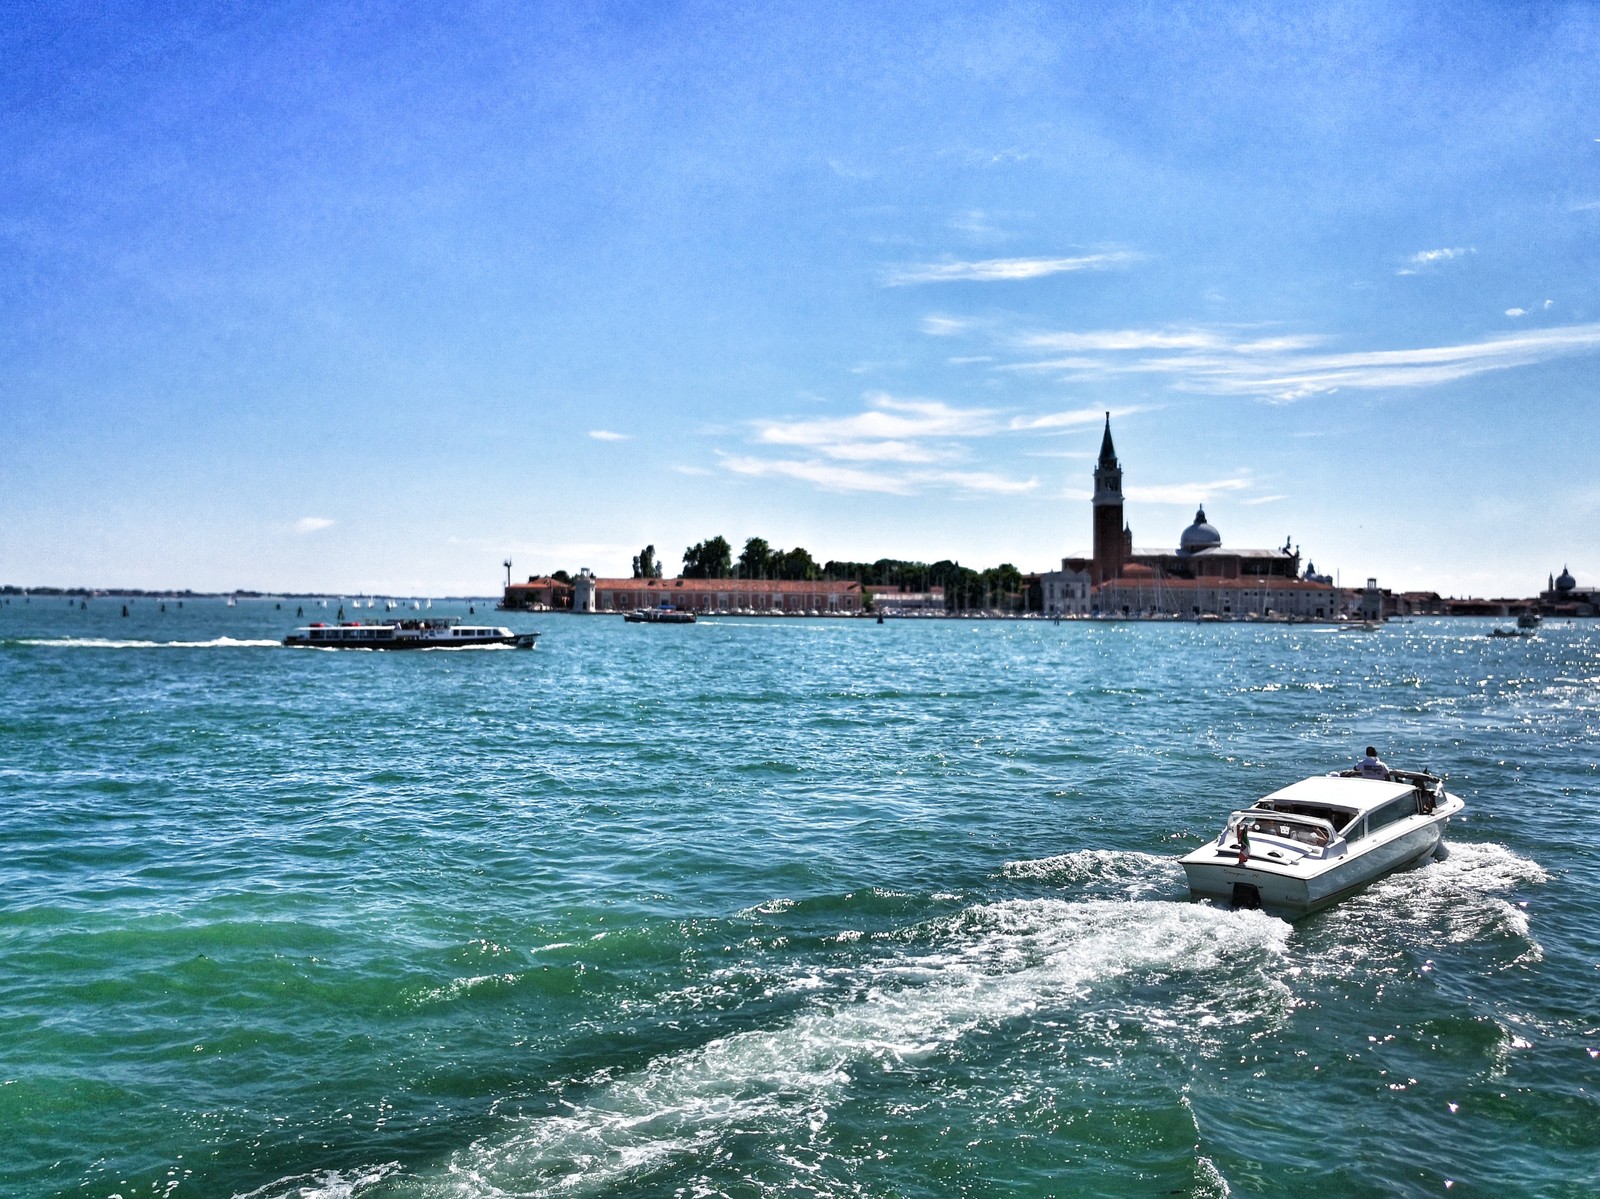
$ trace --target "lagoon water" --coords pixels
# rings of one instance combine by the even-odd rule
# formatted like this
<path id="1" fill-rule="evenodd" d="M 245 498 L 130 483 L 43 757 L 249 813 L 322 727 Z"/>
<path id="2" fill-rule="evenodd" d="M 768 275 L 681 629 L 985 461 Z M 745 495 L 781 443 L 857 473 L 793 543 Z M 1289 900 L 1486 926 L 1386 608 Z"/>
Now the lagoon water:
<path id="1" fill-rule="evenodd" d="M 1364 634 L 1304 626 L 712 620 L 681 628 L 524 613 L 491 619 L 545 633 L 538 649 L 403 653 L 283 650 L 297 602 L 137 601 L 15 598 L 0 607 L 0 1194 L 405 1199 L 481 1196 L 1592 1196 L 1600 1192 L 1600 625 L 1548 627 L 1536 639 L 1490 640 L 1487 621 L 1415 621 Z M 1302 776 L 1347 764 L 1371 741 L 1391 763 L 1444 770 L 1469 810 L 1448 832 L 1449 855 L 1297 924 L 1188 903 L 1176 856 L 1215 834 L 1228 810 Z"/>

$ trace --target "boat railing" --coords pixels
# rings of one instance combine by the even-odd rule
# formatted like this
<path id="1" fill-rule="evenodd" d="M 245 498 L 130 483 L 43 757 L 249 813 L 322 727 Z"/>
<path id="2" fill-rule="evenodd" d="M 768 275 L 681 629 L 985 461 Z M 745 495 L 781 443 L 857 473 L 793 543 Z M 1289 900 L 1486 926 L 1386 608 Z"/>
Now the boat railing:
<path id="1" fill-rule="evenodd" d="M 1248 835 L 1268 836 L 1294 842 L 1325 857 L 1330 856 L 1344 844 L 1344 839 L 1331 821 L 1323 818 L 1259 808 L 1252 808 L 1233 812 L 1217 842 L 1218 848 L 1228 848 L 1231 839 L 1235 848 L 1238 844 L 1238 834 L 1241 826 Z"/>

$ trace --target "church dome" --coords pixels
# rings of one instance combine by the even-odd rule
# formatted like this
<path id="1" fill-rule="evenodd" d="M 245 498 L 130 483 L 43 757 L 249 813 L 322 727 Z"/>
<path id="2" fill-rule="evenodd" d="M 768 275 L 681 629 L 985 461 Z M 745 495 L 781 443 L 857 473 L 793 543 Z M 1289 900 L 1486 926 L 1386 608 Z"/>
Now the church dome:
<path id="1" fill-rule="evenodd" d="M 1557 590 L 1563 592 L 1572 591 L 1576 586 L 1576 581 L 1564 565 L 1563 573 L 1556 579 L 1555 584 Z"/>
<path id="2" fill-rule="evenodd" d="M 1208 523 L 1203 507 L 1197 510 L 1193 524 L 1184 530 L 1180 542 L 1180 553 L 1194 553 L 1222 546 L 1222 540 L 1219 531 Z"/>

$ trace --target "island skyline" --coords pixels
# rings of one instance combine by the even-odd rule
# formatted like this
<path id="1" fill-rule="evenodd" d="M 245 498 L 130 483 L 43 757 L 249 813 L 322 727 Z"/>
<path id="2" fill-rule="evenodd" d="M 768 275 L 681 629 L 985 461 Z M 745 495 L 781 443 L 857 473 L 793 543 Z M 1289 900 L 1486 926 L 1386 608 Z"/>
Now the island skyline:
<path id="1" fill-rule="evenodd" d="M 1600 344 L 1600 131 L 1585 103 L 1600 81 L 1600 17 L 1585 4 L 1443 13 L 1418 4 L 1171 14 L 1138 4 L 1088 14 L 944 5 L 913 13 L 687 8 L 647 20 L 622 9 L 383 13 L 341 5 L 188 16 L 138 5 L 79 20 L 61 9 L 19 14 L 6 34 L 4 236 L 0 569 L 9 582 L 114 581 L 126 587 L 469 594 L 486 588 L 502 558 L 618 574 L 641 545 L 690 546 L 712 528 L 865 562 L 884 555 L 1041 569 L 1086 547 L 1087 476 L 1105 410 L 1116 420 L 1140 540 L 1164 544 L 1202 504 L 1236 545 L 1299 544 L 1323 573 L 1457 595 L 1529 595 L 1566 564 L 1588 584 L 1600 498 L 1590 468 L 1600 436 L 1593 386 Z"/>

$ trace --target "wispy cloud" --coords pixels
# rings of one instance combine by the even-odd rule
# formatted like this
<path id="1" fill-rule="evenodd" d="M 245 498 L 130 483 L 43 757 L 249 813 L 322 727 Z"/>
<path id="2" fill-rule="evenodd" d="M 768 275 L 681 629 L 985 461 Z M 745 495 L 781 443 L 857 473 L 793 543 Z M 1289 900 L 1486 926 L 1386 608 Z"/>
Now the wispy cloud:
<path id="1" fill-rule="evenodd" d="M 1492 371 L 1532 365 L 1558 357 L 1600 351 L 1600 324 L 1585 324 L 1499 335 L 1459 344 L 1388 350 L 1363 350 L 1339 353 L 1313 352 L 1322 340 L 1309 337 L 1243 339 L 1224 330 L 1205 331 L 1192 337 L 1162 330 L 1084 334 L 1035 335 L 1020 340 L 1020 348 L 1076 347 L 1082 352 L 1007 364 L 1003 369 L 1047 372 L 1075 381 L 1099 381 L 1125 375 L 1165 375 L 1178 390 L 1210 394 L 1248 395 L 1281 403 L 1345 389 L 1368 390 L 1430 387 Z"/>
<path id="2" fill-rule="evenodd" d="M 336 522 L 328 518 L 312 516 L 308 516 L 299 519 L 294 526 L 295 533 L 306 534 L 316 532 L 332 526 Z"/>
<path id="3" fill-rule="evenodd" d="M 958 318 L 935 314 L 931 314 L 922 318 L 920 325 L 922 333 L 931 336 L 952 336 L 970 331 L 976 327 L 978 322 L 968 318 Z"/>
<path id="4" fill-rule="evenodd" d="M 1406 260 L 1406 265 L 1395 271 L 1399 275 L 1411 275 L 1476 253 L 1476 247 L 1447 247 L 1416 252 Z"/>
<path id="5" fill-rule="evenodd" d="M 947 470 L 863 469 L 820 460 L 765 459 L 748 456 L 723 455 L 722 466 L 735 473 L 753 477 L 776 476 L 806 482 L 830 491 L 910 495 L 937 487 L 977 494 L 1016 495 L 1034 490 L 1038 485 L 1035 479 L 1014 479 L 992 472 Z"/>
<path id="6" fill-rule="evenodd" d="M 617 442 L 631 439 L 631 435 L 624 434 L 608 430 L 590 430 L 588 436 L 593 439 L 606 442 Z"/>
<path id="7" fill-rule="evenodd" d="M 1106 414 L 1106 409 L 1087 408 L 1039 415 L 1013 417 L 1006 428 L 1017 431 L 1063 429 L 1099 424 Z M 1138 407 L 1129 406 L 1118 410 L 1118 415 L 1126 415 L 1143 410 Z"/>
<path id="8" fill-rule="evenodd" d="M 1038 480 L 970 466 L 977 445 L 987 439 L 1051 436 L 1098 423 L 1105 416 L 1102 408 L 1023 414 L 982 407 L 960 407 L 942 401 L 874 393 L 865 397 L 863 410 L 843 416 L 764 419 L 750 423 L 752 447 L 744 453 L 718 453 L 721 467 L 738 475 L 788 478 L 831 490 L 906 495 L 945 490 L 974 494 L 1015 495 L 1036 490 Z M 1025 454 L 1012 450 L 1006 457 L 1011 461 Z"/>
<path id="9" fill-rule="evenodd" d="M 777 476 L 811 483 L 827 490 L 905 495 L 912 492 L 910 482 L 893 473 L 871 471 L 815 460 L 802 461 L 725 455 L 720 458 L 723 466 L 734 473 L 747 476 L 764 477 Z"/>
<path id="10" fill-rule="evenodd" d="M 810 449 L 827 457 L 851 460 L 932 461 L 946 455 L 927 441 L 985 435 L 995 427 L 997 416 L 989 409 L 960 409 L 939 401 L 895 398 L 878 392 L 866 398 L 869 410 L 845 417 L 755 421 L 757 440 L 763 444 Z"/>
<path id="11" fill-rule="evenodd" d="M 1248 490 L 1252 485 L 1252 481 L 1243 475 L 1230 478 L 1201 482 L 1149 485 L 1130 485 L 1125 488 L 1125 498 L 1141 503 L 1160 504 L 1202 504 L 1218 494 Z"/>
<path id="12" fill-rule="evenodd" d="M 1513 307 L 1505 310 L 1505 316 L 1514 318 L 1521 317 L 1528 313 L 1525 309 L 1518 307 Z"/>
<path id="13" fill-rule="evenodd" d="M 959 281 L 979 281 L 983 282 L 1028 280 L 1077 271 L 1109 269 L 1135 261 L 1140 256 L 1128 251 L 1110 251 L 1073 257 L 1023 257 L 971 261 L 949 260 L 934 263 L 912 264 L 889 268 L 883 277 L 885 286 L 896 286 Z"/>

